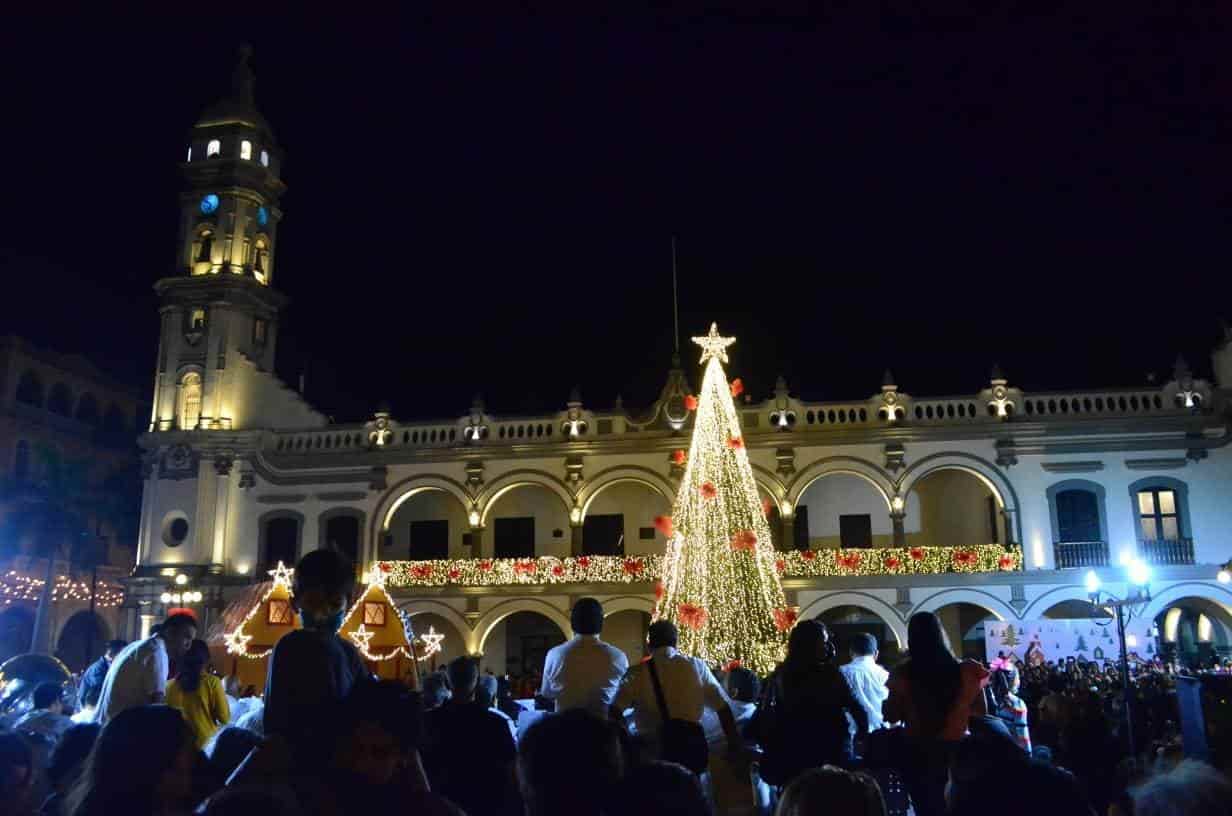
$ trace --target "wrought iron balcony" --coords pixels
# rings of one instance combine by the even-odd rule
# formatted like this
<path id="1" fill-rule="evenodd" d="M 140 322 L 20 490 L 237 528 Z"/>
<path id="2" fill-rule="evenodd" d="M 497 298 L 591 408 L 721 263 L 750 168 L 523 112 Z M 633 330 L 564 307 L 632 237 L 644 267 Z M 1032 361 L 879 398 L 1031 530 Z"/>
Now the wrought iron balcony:
<path id="1" fill-rule="evenodd" d="M 1102 567 L 1109 565 L 1109 550 L 1107 542 L 1099 541 L 1089 542 L 1054 542 L 1054 558 L 1057 569 Z"/>
<path id="2" fill-rule="evenodd" d="M 1151 539 L 1139 541 L 1139 548 L 1141 555 L 1146 562 L 1155 565 L 1191 565 L 1195 563 L 1194 556 L 1194 547 L 1192 539 L 1186 538 L 1176 539 Z"/>

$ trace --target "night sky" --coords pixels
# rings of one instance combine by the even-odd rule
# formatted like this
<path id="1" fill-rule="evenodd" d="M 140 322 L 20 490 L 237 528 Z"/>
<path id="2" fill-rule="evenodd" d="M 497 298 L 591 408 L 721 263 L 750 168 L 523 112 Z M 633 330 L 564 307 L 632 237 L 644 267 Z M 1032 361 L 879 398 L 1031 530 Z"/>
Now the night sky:
<path id="1" fill-rule="evenodd" d="M 289 18 L 249 21 L 220 13 L 218 23 L 192 18 L 8 24 L 0 35 L 6 192 L 0 199 L 0 327 L 64 351 L 81 351 L 143 390 L 151 384 L 158 329 L 153 283 L 174 270 L 179 162 L 192 124 L 206 105 L 227 92 L 237 44 L 253 42 L 257 99 L 287 154 L 275 284 L 292 298 L 280 328 L 278 371 L 291 382 L 306 368 L 309 401 L 341 421 L 362 418 L 385 399 L 403 419 L 458 416 L 481 391 L 491 411 L 505 414 L 562 409 L 573 384 L 592 408 L 608 407 L 619 392 L 633 411 L 655 399 L 672 354 L 671 235 L 678 235 L 682 348 L 695 380 L 697 355 L 686 339 L 714 321 L 737 338 L 729 371 L 762 399 L 781 373 L 805 399 L 859 399 L 875 393 L 888 366 L 902 389 L 921 396 L 976 392 L 999 361 L 1013 384 L 1029 389 L 1142 385 L 1152 372 L 1166 380 L 1178 351 L 1205 377 L 1222 320 L 1231 319 L 1232 65 L 1226 38 L 1199 20 L 1124 18 L 1101 30 L 1063 15 L 1005 20 L 980 28 L 952 18 L 592 22 L 576 18 L 324 21 L 307 28 Z"/>

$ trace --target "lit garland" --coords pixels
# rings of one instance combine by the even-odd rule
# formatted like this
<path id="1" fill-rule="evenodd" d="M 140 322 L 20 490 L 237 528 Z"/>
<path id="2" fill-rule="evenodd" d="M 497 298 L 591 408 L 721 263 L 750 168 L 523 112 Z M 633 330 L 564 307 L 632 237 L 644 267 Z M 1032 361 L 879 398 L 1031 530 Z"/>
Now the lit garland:
<path id="1" fill-rule="evenodd" d="M 46 580 L 20 573 L 16 570 L 10 570 L 0 578 L 0 597 L 6 605 L 16 601 L 37 601 L 41 596 Z M 51 601 L 56 602 L 89 602 L 91 597 L 90 581 L 72 581 L 69 576 L 58 575 L 53 586 Z M 100 580 L 97 587 L 96 607 L 107 608 L 119 606 L 123 600 L 124 592 L 122 588 L 114 584 Z"/>
<path id="2" fill-rule="evenodd" d="M 656 581 L 662 567 L 663 555 L 638 556 L 588 556 L 559 558 L 547 556 L 534 559 L 462 559 L 380 562 L 387 567 L 386 586 L 400 587 L 491 586 L 533 586 L 608 583 L 634 584 Z M 979 545 L 970 547 L 920 547 L 847 550 L 830 549 L 775 552 L 775 569 L 784 578 L 981 573 L 1022 569 L 1022 551 L 997 545 Z"/>
<path id="3" fill-rule="evenodd" d="M 269 572 L 273 580 L 270 587 L 259 601 L 252 607 L 247 615 L 237 628 L 224 636 L 224 643 L 229 654 L 252 659 L 262 659 L 272 654 L 273 646 L 263 651 L 255 653 L 248 652 L 248 645 L 254 637 L 246 633 L 246 627 L 265 606 L 277 592 L 281 601 L 284 594 L 288 604 L 292 596 L 291 585 L 294 569 L 285 566 L 283 562 L 279 561 L 276 568 Z"/>
<path id="4" fill-rule="evenodd" d="M 706 366 L 698 396 L 693 435 L 671 518 L 674 532 L 666 548 L 653 618 L 671 619 L 680 629 L 680 650 L 716 666 L 735 660 L 762 674 L 768 673 L 783 657 L 794 610 L 789 609 L 776 566 L 776 555 L 733 401 L 733 391 L 740 392 L 728 383 L 722 367 L 734 338 L 721 337 L 713 323 L 707 336 L 692 338 L 703 349 L 700 362 Z"/>

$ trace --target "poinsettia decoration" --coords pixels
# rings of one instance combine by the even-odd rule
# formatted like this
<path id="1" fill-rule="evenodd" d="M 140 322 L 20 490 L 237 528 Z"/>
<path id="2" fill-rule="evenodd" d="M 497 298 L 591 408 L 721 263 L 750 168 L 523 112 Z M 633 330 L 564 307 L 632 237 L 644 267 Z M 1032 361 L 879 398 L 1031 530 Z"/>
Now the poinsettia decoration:
<path id="1" fill-rule="evenodd" d="M 672 516 L 659 515 L 654 517 L 653 524 L 655 528 L 667 538 L 671 538 L 674 533 L 674 528 Z"/>
<path id="2" fill-rule="evenodd" d="M 656 582 L 654 590 L 656 601 L 661 600 L 665 594 L 666 590 L 662 582 Z"/>
<path id="3" fill-rule="evenodd" d="M 447 577 L 452 581 L 456 581 L 461 575 L 461 571 L 456 568 L 450 568 L 447 573 Z"/>
<path id="4" fill-rule="evenodd" d="M 801 558 L 807 561 L 812 561 L 816 559 L 817 555 L 816 550 L 808 549 L 801 551 Z"/>
<path id="5" fill-rule="evenodd" d="M 773 505 L 772 501 L 768 498 L 762 498 L 762 505 L 763 515 L 768 518 L 771 514 L 773 510 Z"/>
<path id="6" fill-rule="evenodd" d="M 775 560 L 775 568 L 777 572 L 781 574 L 785 571 L 786 567 L 786 561 L 781 558 Z"/>
<path id="7" fill-rule="evenodd" d="M 641 575 L 644 570 L 644 564 L 640 559 L 630 558 L 624 561 L 623 566 L 623 571 L 627 574 L 636 576 Z"/>
<path id="8" fill-rule="evenodd" d="M 565 573 L 565 569 L 563 565 L 558 564 L 553 566 L 551 571 L 554 576 L 563 576 Z"/>
<path id="9" fill-rule="evenodd" d="M 491 559 L 485 559 L 480 561 L 479 566 L 479 570 L 486 572 L 493 570 L 493 563 Z"/>
<path id="10" fill-rule="evenodd" d="M 745 445 L 743 438 L 740 436 L 729 436 L 726 443 L 728 448 L 734 450 L 744 449 Z"/>
<path id="11" fill-rule="evenodd" d="M 431 564 L 416 564 L 411 567 L 410 572 L 413 577 L 420 580 L 425 580 L 430 578 L 433 570 Z"/>
<path id="12" fill-rule="evenodd" d="M 684 399 L 684 405 L 686 409 L 691 412 L 696 410 L 698 406 L 698 400 L 696 396 L 692 395 L 687 395 Z"/>
<path id="13" fill-rule="evenodd" d="M 780 631 L 786 632 L 793 628 L 798 619 L 798 611 L 794 608 L 780 608 L 773 610 L 774 621 L 776 628 Z"/>
<path id="14" fill-rule="evenodd" d="M 392 570 L 392 565 L 386 562 L 380 562 L 379 567 L 382 572 L 389 574 Z"/>
<path id="15" fill-rule="evenodd" d="M 585 569 L 589 567 L 591 562 L 589 556 L 582 556 L 576 559 L 576 563 L 581 569 Z"/>
<path id="16" fill-rule="evenodd" d="M 514 562 L 513 568 L 514 574 L 521 574 L 532 575 L 537 572 L 537 565 L 534 561 L 524 560 Z"/>
<path id="17" fill-rule="evenodd" d="M 913 561 L 922 561 L 926 556 L 925 550 L 920 547 L 914 547 L 909 550 L 909 555 Z"/>
<path id="18" fill-rule="evenodd" d="M 679 604 L 678 611 L 678 616 L 681 623 L 690 628 L 695 630 L 699 630 L 704 627 L 708 619 L 708 613 L 705 608 L 699 605 L 688 602 Z"/>
<path id="19" fill-rule="evenodd" d="M 733 398 L 738 397 L 744 390 L 744 385 L 741 378 L 735 378 L 730 384 L 731 394 Z"/>
<path id="20" fill-rule="evenodd" d="M 901 559 L 895 556 L 889 556 L 884 561 L 885 567 L 891 571 L 896 570 L 902 565 Z"/>
<path id="21" fill-rule="evenodd" d="M 723 670 L 729 673 L 733 671 L 742 667 L 741 661 L 737 659 L 734 659 L 726 663 Z"/>
<path id="22" fill-rule="evenodd" d="M 853 552 L 851 553 L 840 553 L 836 558 L 838 565 L 843 569 L 851 571 L 859 568 L 861 561 L 861 554 Z"/>
<path id="23" fill-rule="evenodd" d="M 712 500 L 717 496 L 718 492 L 716 487 L 711 481 L 706 481 L 701 484 L 699 488 L 700 495 L 707 500 Z"/>
<path id="24" fill-rule="evenodd" d="M 757 543 L 757 537 L 754 531 L 745 529 L 738 532 L 734 535 L 730 543 L 731 548 L 736 551 L 745 551 L 750 552 L 754 551 Z"/>
<path id="25" fill-rule="evenodd" d="M 1009 571 L 1014 569 L 1016 565 L 1015 560 L 1011 555 L 1002 555 L 998 561 L 998 568 L 1004 571 Z"/>
<path id="26" fill-rule="evenodd" d="M 963 567 L 969 567 L 975 565 L 978 560 L 978 556 L 974 551 L 968 550 L 958 550 L 953 553 L 953 560 L 956 566 Z"/>
<path id="27" fill-rule="evenodd" d="M 679 449 L 672 452 L 672 460 L 674 464 L 679 465 L 685 464 L 687 457 L 686 451 Z"/>

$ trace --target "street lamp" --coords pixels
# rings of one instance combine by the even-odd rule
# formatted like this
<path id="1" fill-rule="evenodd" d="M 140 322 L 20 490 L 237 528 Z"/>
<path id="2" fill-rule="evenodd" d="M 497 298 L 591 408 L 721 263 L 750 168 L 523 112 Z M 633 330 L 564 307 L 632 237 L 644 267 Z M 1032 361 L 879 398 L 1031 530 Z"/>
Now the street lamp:
<path id="1" fill-rule="evenodd" d="M 1127 592 L 1125 598 L 1118 598 L 1102 590 L 1102 581 L 1094 570 L 1088 571 L 1085 577 L 1085 588 L 1092 605 L 1115 611 L 1120 652 L 1120 669 L 1122 684 L 1123 704 L 1127 742 L 1131 758 L 1136 762 L 1137 755 L 1134 737 L 1130 699 L 1130 685 L 1128 655 L 1128 647 L 1137 645 L 1135 636 L 1126 636 L 1125 623 L 1127 617 L 1132 619 L 1138 607 L 1143 606 L 1151 600 L 1149 583 L 1151 576 L 1150 566 L 1139 558 L 1129 558 L 1125 564 L 1127 576 Z"/>

